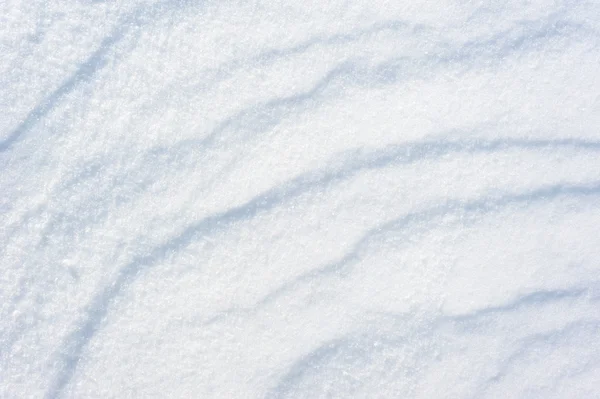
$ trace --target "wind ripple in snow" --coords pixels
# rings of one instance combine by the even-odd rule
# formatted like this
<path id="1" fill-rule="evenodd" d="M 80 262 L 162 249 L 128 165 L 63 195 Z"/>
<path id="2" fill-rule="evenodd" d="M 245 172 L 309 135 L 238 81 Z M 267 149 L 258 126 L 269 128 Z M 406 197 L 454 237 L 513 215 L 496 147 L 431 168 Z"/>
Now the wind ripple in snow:
<path id="1" fill-rule="evenodd" d="M 600 135 L 598 7 L 589 2 L 501 3 L 485 6 L 452 2 L 397 4 L 333 1 L 302 5 L 184 1 L 86 2 L 73 6 L 24 2 L 1 6 L 0 107 L 0 260 L 0 396 L 5 397 L 343 397 L 598 397 L 600 298 Z"/>

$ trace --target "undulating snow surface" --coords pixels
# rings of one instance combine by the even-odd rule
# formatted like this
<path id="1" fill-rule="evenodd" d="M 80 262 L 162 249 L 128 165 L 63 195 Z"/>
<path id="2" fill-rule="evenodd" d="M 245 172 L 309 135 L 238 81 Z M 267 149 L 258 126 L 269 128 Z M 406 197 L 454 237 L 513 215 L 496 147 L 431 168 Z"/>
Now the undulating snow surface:
<path id="1" fill-rule="evenodd" d="M 0 11 L 0 397 L 397 398 L 600 398 L 600 3 L 591 0 L 475 1 L 181 1 L 3 0 Z"/>

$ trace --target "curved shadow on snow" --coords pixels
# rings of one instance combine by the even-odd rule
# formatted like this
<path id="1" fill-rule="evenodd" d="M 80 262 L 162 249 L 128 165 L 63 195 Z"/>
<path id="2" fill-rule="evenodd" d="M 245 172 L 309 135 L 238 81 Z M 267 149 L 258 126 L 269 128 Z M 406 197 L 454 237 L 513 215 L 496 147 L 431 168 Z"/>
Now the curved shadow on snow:
<path id="1" fill-rule="evenodd" d="M 85 348 L 101 327 L 113 300 L 129 285 L 135 281 L 136 277 L 143 269 L 148 268 L 182 249 L 196 239 L 227 228 L 240 219 L 249 217 L 260 211 L 272 207 L 269 203 L 258 199 L 250 210 L 243 208 L 235 208 L 222 214 L 207 217 L 177 237 L 156 248 L 147 255 L 138 257 L 122 269 L 114 281 L 97 295 L 88 306 L 85 317 L 78 329 L 68 336 L 58 355 L 57 362 L 61 371 L 48 392 L 49 396 L 53 397 L 59 394 L 71 379 Z M 407 214 L 368 231 L 354 246 L 348 254 L 338 261 L 324 266 L 304 274 L 274 291 L 266 297 L 251 311 L 272 301 L 303 283 L 326 274 L 336 274 L 350 271 L 365 249 L 382 235 L 392 231 L 405 229 L 410 225 L 428 223 L 444 215 L 460 213 L 466 217 L 490 213 L 500 208 L 515 205 L 526 206 L 551 201 L 562 196 L 580 198 L 590 196 L 600 196 L 600 181 L 584 185 L 561 184 L 537 189 L 526 193 L 508 194 L 494 198 L 487 198 L 470 201 L 448 201 L 444 204 L 428 209 Z"/>
<path id="2" fill-rule="evenodd" d="M 128 23 L 121 23 L 106 37 L 102 40 L 97 49 L 84 62 L 80 64 L 76 71 L 59 86 L 32 109 L 25 118 L 0 144 L 0 153 L 8 150 L 20 137 L 34 126 L 57 106 L 68 95 L 84 83 L 91 81 L 97 73 L 105 67 L 114 47 L 125 38 L 129 31 L 129 27 Z"/>
<path id="3" fill-rule="evenodd" d="M 153 250 L 145 258 L 139 258 L 132 263 L 140 269 L 159 262 L 170 253 L 174 253 L 207 234 L 211 234 L 219 229 L 228 228 L 235 223 L 248 220 L 262 213 L 270 211 L 304 195 L 313 195 L 322 190 L 330 190 L 335 186 L 365 171 L 398 166 L 439 158 L 454 154 L 481 154 L 512 150 L 553 150 L 600 151 L 600 142 L 576 139 L 538 140 L 506 139 L 496 140 L 448 140 L 426 141 L 393 145 L 380 149 L 358 149 L 346 151 L 332 157 L 324 169 L 305 173 L 259 195 L 245 203 L 201 220 L 188 226 L 181 234 Z M 67 215 L 59 214 L 57 218 L 49 221 L 43 231 L 42 240 L 37 245 L 42 246 L 47 244 L 45 240 L 65 222 L 68 229 L 61 230 L 61 234 L 74 238 L 78 232 L 73 226 L 77 225 L 70 222 Z M 86 225 L 102 222 L 110 214 L 99 204 L 92 208 L 99 211 L 87 216 Z M 125 181 L 121 179 L 113 179 L 111 186 L 95 197 L 99 201 L 110 199 L 109 193 Z M 10 348 L 22 331 L 17 327 L 5 347 Z M 10 302 L 13 307 L 25 296 L 19 295 Z M 138 179 L 134 172 L 124 175 L 124 179 Z M 137 271 L 127 273 L 135 276 Z M 90 207 L 90 202 L 86 200 L 86 206 Z M 135 267 L 129 264 L 125 269 Z M 71 184 L 77 184 L 77 178 Z"/>
<path id="4" fill-rule="evenodd" d="M 414 57 L 400 56 L 389 59 L 373 66 L 367 62 L 351 59 L 345 60 L 330 70 L 308 90 L 290 95 L 271 99 L 267 101 L 246 106 L 227 117 L 202 138 L 182 140 L 175 146 L 161 151 L 181 150 L 188 151 L 206 150 L 218 144 L 222 145 L 231 140 L 245 140 L 249 137 L 255 139 L 257 134 L 268 132 L 281 123 L 283 119 L 320 105 L 328 94 L 342 96 L 347 87 L 373 87 L 396 84 L 400 82 L 427 76 L 438 71 L 463 65 L 473 66 L 490 65 L 505 62 L 512 54 L 521 54 L 523 50 L 538 50 L 544 43 L 552 43 L 555 38 L 568 36 L 587 28 L 583 25 L 549 17 L 548 21 L 523 23 L 517 27 L 484 39 L 468 42 L 457 48 L 422 57 Z M 234 134 L 226 136 L 227 132 Z"/>
<path id="5" fill-rule="evenodd" d="M 569 197 L 600 196 L 600 182 L 596 182 L 590 185 L 575 185 L 561 184 L 542 188 L 523 194 L 508 194 L 493 198 L 488 198 L 471 201 L 460 201 L 450 200 L 443 204 L 425 210 L 409 213 L 368 230 L 341 259 L 306 272 L 285 283 L 265 296 L 252 307 L 226 309 L 205 321 L 203 325 L 211 324 L 233 315 L 246 314 L 253 314 L 281 297 L 290 293 L 305 284 L 309 284 L 318 278 L 326 276 L 342 278 L 352 272 L 354 265 L 360 261 L 368 253 L 369 247 L 391 232 L 406 232 L 410 227 L 417 228 L 421 231 L 427 231 L 436 226 L 436 222 L 448 215 L 460 216 L 456 222 L 464 223 L 475 220 L 481 216 L 496 212 L 510 206 L 521 206 L 526 207 L 550 201 L 562 196 Z M 502 311 L 502 309 L 489 308 L 488 312 Z M 531 301 L 542 299 L 535 297 L 527 299 Z M 412 229 L 411 234 L 416 234 Z"/>
<path id="6" fill-rule="evenodd" d="M 490 306 L 464 314 L 452 316 L 442 317 L 443 320 L 451 320 L 458 321 L 462 323 L 466 323 L 476 319 L 480 319 L 487 316 L 492 316 L 501 313 L 519 310 L 524 308 L 552 302 L 556 302 L 571 299 L 576 299 L 588 295 L 590 290 L 589 287 L 573 287 L 568 289 L 544 290 L 539 290 L 531 293 L 525 294 L 504 305 Z"/>
<path id="7" fill-rule="evenodd" d="M 91 81 L 106 65 L 118 44 L 124 41 L 130 33 L 139 33 L 138 28 L 161 16 L 170 10 L 168 1 L 160 1 L 153 4 L 145 4 L 137 7 L 118 22 L 109 35 L 104 38 L 88 58 L 78 66 L 77 70 L 33 108 L 19 125 L 13 130 L 8 135 L 0 144 L 0 153 L 7 150 L 18 141 L 20 137 L 31 129 L 57 107 L 63 99 L 83 84 Z M 200 1 L 181 1 L 179 5 L 195 5 Z"/>
<path id="8" fill-rule="evenodd" d="M 600 141 L 580 139 L 555 139 L 551 140 L 539 139 L 508 139 L 489 140 L 476 139 L 462 140 L 453 140 L 441 139 L 390 145 L 380 149 L 361 148 L 344 151 L 333 156 L 322 170 L 307 172 L 259 195 L 245 204 L 238 206 L 251 217 L 262 210 L 268 210 L 316 189 L 323 189 L 352 178 L 362 172 L 410 164 L 422 161 L 438 159 L 448 155 L 465 154 L 473 155 L 514 150 L 534 151 L 539 150 L 559 150 L 600 151 Z M 129 181 L 144 181 L 147 187 L 152 183 L 152 174 L 159 164 L 166 170 L 182 165 L 173 165 L 173 162 L 180 162 L 180 158 L 171 157 L 156 150 L 151 150 L 137 167 L 137 170 L 130 170 L 118 177 L 111 179 L 112 184 L 106 188 L 103 195 L 95 195 L 99 201 L 111 201 L 109 194 Z M 85 168 L 83 172 L 60 186 L 63 191 L 67 191 L 81 183 L 81 179 L 92 178 L 101 170 L 93 166 L 91 171 Z M 53 223 L 49 223 L 43 235 L 48 235 L 52 229 Z M 93 220 L 100 221 L 104 219 L 97 215 Z M 213 179 L 226 178 L 220 174 Z M 143 187 L 137 189 L 138 194 L 143 192 Z M 146 175 L 140 177 L 139 171 Z M 88 200 L 85 206 L 89 206 Z"/>
<path id="9" fill-rule="evenodd" d="M 264 398 L 298 397 L 309 390 L 315 390 L 322 394 L 324 389 L 341 389 L 352 391 L 364 382 L 352 377 L 352 366 L 361 370 L 368 370 L 378 358 L 394 357 L 394 351 L 398 349 L 404 362 L 407 358 L 416 359 L 417 369 L 423 371 L 439 361 L 438 346 L 447 346 L 446 341 L 466 337 L 475 341 L 495 330 L 499 320 L 510 320 L 513 313 L 526 308 L 540 308 L 553 306 L 564 301 L 587 299 L 588 288 L 574 288 L 563 290 L 543 290 L 526 294 L 501 306 L 489 307 L 460 316 L 428 315 L 425 320 L 414 322 L 414 314 L 380 314 L 370 328 L 364 328 L 319 345 L 287 366 Z M 483 378 L 481 383 L 474 387 L 478 397 L 509 373 L 512 365 L 540 345 L 546 345 L 550 341 L 566 347 L 565 338 L 583 331 L 591 336 L 600 327 L 600 320 L 588 319 L 577 319 L 547 330 L 542 326 L 534 333 L 521 332 L 522 337 L 516 336 L 513 343 L 505 342 L 505 350 L 499 354 L 497 372 L 490 378 Z M 387 318 L 391 320 L 391 328 L 384 328 L 389 334 L 383 333 L 377 326 Z M 328 386 L 321 387 L 315 377 L 322 374 L 328 376 Z M 488 324 L 485 328 L 474 330 L 471 323 Z M 600 363 L 598 354 L 591 353 L 593 364 Z M 450 337 L 445 337 L 443 330 L 451 327 Z M 496 336 L 503 336 L 507 331 L 502 329 Z M 586 306 L 594 306 L 587 300 Z M 455 354 L 450 350 L 447 356 Z M 591 362 L 585 362 L 588 369 Z M 332 372 L 337 378 L 331 379 Z M 339 386 L 331 387 L 332 382 Z M 574 370 L 579 373 L 585 370 Z M 493 313 L 496 317 L 490 318 Z"/>
<path id="10" fill-rule="evenodd" d="M 443 33 L 447 28 L 435 28 L 421 24 L 412 24 L 408 21 L 394 20 L 379 22 L 365 28 L 358 28 L 346 33 L 338 33 L 327 36 L 314 36 L 297 44 L 284 48 L 267 50 L 250 57 L 232 60 L 203 72 L 209 75 L 207 81 L 194 88 L 198 91 L 206 90 L 248 67 L 265 67 L 277 61 L 296 55 L 302 55 L 308 50 L 316 46 L 342 45 L 373 36 L 385 31 L 396 32 L 406 31 L 410 35 L 423 31 L 437 34 L 440 38 L 437 48 L 429 55 L 419 57 L 397 56 L 372 67 L 367 64 L 362 65 L 356 60 L 347 59 L 339 65 L 354 65 L 350 70 L 354 75 L 341 76 L 347 86 L 366 86 L 376 84 L 390 84 L 405 80 L 418 78 L 432 72 L 478 60 L 486 66 L 504 62 L 512 55 L 524 51 L 537 51 L 546 43 L 551 43 L 556 37 L 569 37 L 581 32 L 586 32 L 593 36 L 597 36 L 596 30 L 586 24 L 569 21 L 561 10 L 549 14 L 542 19 L 518 22 L 506 30 L 459 44 L 449 41 L 442 41 Z M 248 109 L 257 108 L 251 105 Z"/>
<path id="11" fill-rule="evenodd" d="M 592 36 L 597 36 L 595 32 L 587 26 L 560 19 L 556 13 L 544 19 L 520 23 L 508 30 L 495 34 L 491 37 L 468 42 L 450 51 L 419 58 L 401 56 L 381 63 L 373 69 L 347 60 L 327 73 L 325 77 L 308 91 L 291 96 L 271 100 L 261 105 L 255 105 L 237 112 L 223 121 L 201 141 L 205 145 L 210 145 L 218 135 L 233 124 L 244 126 L 249 122 L 261 122 L 253 131 L 268 129 L 276 124 L 273 112 L 278 115 L 289 105 L 298 105 L 322 93 L 334 78 L 345 78 L 345 83 L 356 85 L 390 84 L 396 82 L 402 77 L 417 77 L 436 69 L 459 65 L 481 58 L 488 65 L 493 61 L 504 61 L 510 54 L 525 50 L 536 49 L 544 42 L 549 42 L 554 38 L 573 34 L 583 30 L 590 31 Z M 149 8 L 139 7 L 124 19 L 100 44 L 98 48 L 78 69 L 74 74 L 29 112 L 25 120 L 0 143 L 0 152 L 4 152 L 11 147 L 21 135 L 30 129 L 56 107 L 61 100 L 83 83 L 91 80 L 96 73 L 103 68 L 114 46 L 125 38 L 133 26 L 142 24 L 149 15 L 163 13 L 168 9 L 162 1 Z M 334 35 L 327 39 L 315 39 L 322 42 L 341 40 L 354 40 L 362 35 L 375 33 L 387 29 L 398 29 L 405 24 L 396 20 L 380 25 L 376 25 L 356 34 Z M 257 59 L 268 59 L 309 48 L 316 42 L 311 41 L 283 50 L 272 50 L 259 54 Z"/>
<path id="12" fill-rule="evenodd" d="M 251 217 L 258 212 L 267 211 L 301 196 L 314 190 L 328 189 L 365 171 L 405 165 L 455 154 L 469 154 L 473 155 L 513 150 L 553 150 L 600 151 L 600 141 L 577 139 L 532 140 L 510 139 L 483 140 L 479 139 L 461 140 L 451 140 L 441 139 L 391 145 L 380 149 L 368 149 L 362 148 L 344 151 L 332 157 L 323 170 L 307 172 L 259 195 L 240 207 Z M 141 194 L 153 181 L 153 170 L 160 169 L 172 169 L 178 158 L 172 158 L 167 155 L 151 151 L 135 169 L 110 179 L 110 184 L 105 187 L 94 185 L 93 198 L 85 198 L 85 209 L 74 213 L 80 216 L 89 213 L 90 204 L 95 204 L 93 214 L 88 216 L 85 224 L 88 226 L 103 222 L 109 215 L 105 203 L 113 201 L 114 194 L 121 186 L 134 187 L 137 194 Z M 85 167 L 82 172 L 60 186 L 67 198 L 73 198 L 69 190 L 81 183 L 82 179 L 93 179 L 101 170 L 96 163 L 91 163 L 89 167 Z M 49 237 L 68 219 L 68 215 L 60 214 L 48 221 L 41 236 Z M 60 233 L 73 238 L 77 233 L 76 228 Z M 47 244 L 43 238 L 37 243 L 38 247 Z M 77 209 L 77 204 L 70 204 L 70 210 Z M 131 201 L 135 201 L 139 197 L 129 195 Z M 262 209 L 260 204 L 264 202 L 270 205 Z M 15 228 L 23 224 L 27 220 L 22 220 Z M 226 177 L 219 175 L 213 179 Z M 36 216 L 32 212 L 29 217 Z"/>
<path id="13" fill-rule="evenodd" d="M 324 187 L 347 178 L 366 168 L 380 168 L 392 164 L 406 163 L 451 152 L 483 152 L 518 146 L 515 142 L 507 145 L 500 141 L 469 144 L 452 142 L 439 145 L 438 141 L 413 147 L 402 146 L 381 151 L 375 155 L 357 151 L 360 166 L 348 164 L 334 170 L 301 176 L 281 187 L 266 192 L 244 204 L 205 218 L 187 228 L 179 235 L 155 248 L 146 255 L 138 257 L 121 269 L 112 284 L 104 288 L 90 303 L 80 327 L 68 336 L 57 357 L 62 370 L 47 393 L 51 397 L 59 395 L 71 379 L 85 348 L 101 326 L 113 299 L 135 280 L 137 274 L 183 249 L 199 238 L 230 227 L 234 224 L 270 210 L 317 187 Z M 394 83 L 407 76 L 423 76 L 422 67 L 429 65 L 426 74 L 436 68 L 463 65 L 465 61 L 493 61 L 502 60 L 518 50 L 534 48 L 540 43 L 575 32 L 583 26 L 553 21 L 546 24 L 534 24 L 515 35 L 513 31 L 480 41 L 467 44 L 456 50 L 418 60 L 402 57 L 387 61 L 372 68 L 355 63 L 344 63 L 330 71 L 308 91 L 272 100 L 243 109 L 223 121 L 205 137 L 195 141 L 196 148 L 205 149 L 223 143 L 227 138 L 221 133 L 232 130 L 232 138 L 238 140 L 269 129 L 276 125 L 294 109 L 311 106 L 312 102 L 323 96 L 333 83 L 339 80 L 365 86 Z M 597 196 L 600 192 L 600 186 L 594 183 L 590 185 L 559 185 L 540 189 L 524 194 L 513 194 L 498 198 L 469 202 L 449 202 L 439 207 L 406 215 L 369 232 L 355 247 L 354 251 L 339 261 L 304 275 L 269 295 L 263 302 L 268 302 L 300 283 L 312 279 L 315 275 L 338 272 L 345 269 L 360 257 L 360 253 L 382 230 L 393 230 L 412 223 L 421 223 L 452 212 L 479 213 L 491 212 L 495 208 L 513 204 L 545 201 L 562 195 L 577 196 Z M 79 71 L 48 98 L 48 105 L 44 102 L 33 110 L 22 124 L 0 146 L 0 151 L 6 150 L 26 131 L 53 109 L 56 103 L 99 70 L 109 54 L 110 48 L 126 34 L 124 30 L 121 35 L 109 36 L 98 51 L 81 66 Z M 577 140 L 564 140 L 559 146 L 581 146 L 589 150 L 598 150 L 598 143 Z M 542 141 L 528 143 L 535 147 L 552 146 Z"/>
<path id="14" fill-rule="evenodd" d="M 213 68 L 209 68 L 201 72 L 207 75 L 207 81 L 194 86 L 195 90 L 206 90 L 211 88 L 223 81 L 246 69 L 261 67 L 267 67 L 279 61 L 288 59 L 294 56 L 305 55 L 310 50 L 316 47 L 325 47 L 346 45 L 375 36 L 383 32 L 390 32 L 412 34 L 422 31 L 431 31 L 432 27 L 422 24 L 412 24 L 408 21 L 396 20 L 388 20 L 386 21 L 378 22 L 364 28 L 358 28 L 342 33 L 335 33 L 328 35 L 313 35 L 307 39 L 287 47 L 273 48 L 262 51 L 244 58 L 235 59 L 221 64 Z"/>
<path id="15" fill-rule="evenodd" d="M 356 59 L 346 59 L 325 73 L 312 87 L 307 90 L 245 106 L 226 117 L 202 137 L 182 140 L 174 146 L 158 148 L 152 150 L 162 153 L 168 152 L 180 157 L 183 150 L 188 157 L 234 140 L 257 139 L 259 134 L 270 131 L 285 119 L 321 105 L 329 97 L 343 96 L 348 87 L 363 87 L 367 88 L 390 85 L 425 77 L 443 70 L 463 66 L 467 69 L 484 66 L 488 67 L 506 62 L 512 55 L 520 54 L 524 51 L 536 51 L 548 44 L 556 45 L 553 40 L 559 37 L 569 37 L 583 30 L 591 30 L 588 26 L 560 19 L 558 15 L 552 14 L 545 19 L 519 23 L 507 30 L 456 46 L 447 45 L 437 53 L 420 57 L 396 56 L 375 65 Z M 286 50 L 271 50 L 266 53 L 283 54 L 295 51 L 293 47 Z M 391 27 L 384 25 L 366 29 L 367 32 Z M 393 21 L 390 26 L 403 26 L 401 22 Z M 301 45 L 310 47 L 309 42 Z M 265 58 L 265 54 L 257 56 Z M 230 68 L 225 64 L 224 69 Z M 595 31 L 589 34 L 595 35 Z"/>
<path id="16" fill-rule="evenodd" d="M 518 363 L 532 354 L 537 354 L 544 350 L 560 350 L 566 347 L 571 349 L 573 345 L 569 345 L 569 339 L 576 338 L 580 346 L 585 346 L 585 349 L 577 359 L 577 363 L 584 363 L 583 367 L 567 367 L 568 372 L 563 371 L 560 376 L 551 376 L 553 386 L 566 378 L 575 376 L 594 369 L 600 365 L 600 350 L 591 348 L 588 342 L 592 342 L 600 329 L 600 319 L 585 318 L 569 323 L 563 327 L 546 332 L 530 335 L 520 340 L 520 344 L 515 348 L 509 356 L 502 360 L 498 366 L 498 371 L 491 377 L 485 380 L 478 388 L 474 397 L 483 397 L 490 388 L 501 383 L 512 374 L 519 373 Z M 587 340 L 581 337 L 585 334 Z"/>

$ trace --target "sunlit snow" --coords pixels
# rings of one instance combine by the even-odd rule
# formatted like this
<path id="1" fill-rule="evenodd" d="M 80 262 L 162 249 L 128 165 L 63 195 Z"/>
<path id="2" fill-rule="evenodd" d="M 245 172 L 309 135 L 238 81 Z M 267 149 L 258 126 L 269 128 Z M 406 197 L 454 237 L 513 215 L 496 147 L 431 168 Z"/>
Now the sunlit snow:
<path id="1" fill-rule="evenodd" d="M 600 398 L 600 3 L 595 1 L 393 1 L 342 0 L 312 1 L 0 0 L 0 398 L 172 397 L 184 398 Z"/>

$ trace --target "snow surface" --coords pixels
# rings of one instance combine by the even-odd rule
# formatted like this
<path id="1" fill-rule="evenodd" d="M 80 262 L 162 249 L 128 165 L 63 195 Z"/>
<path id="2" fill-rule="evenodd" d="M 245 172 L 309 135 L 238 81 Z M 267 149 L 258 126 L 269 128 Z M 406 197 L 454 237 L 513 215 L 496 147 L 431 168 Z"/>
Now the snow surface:
<path id="1" fill-rule="evenodd" d="M 474 1 L 183 1 L 3 0 L 0 11 L 0 397 L 397 398 L 600 398 L 600 2 L 590 0 Z"/>

